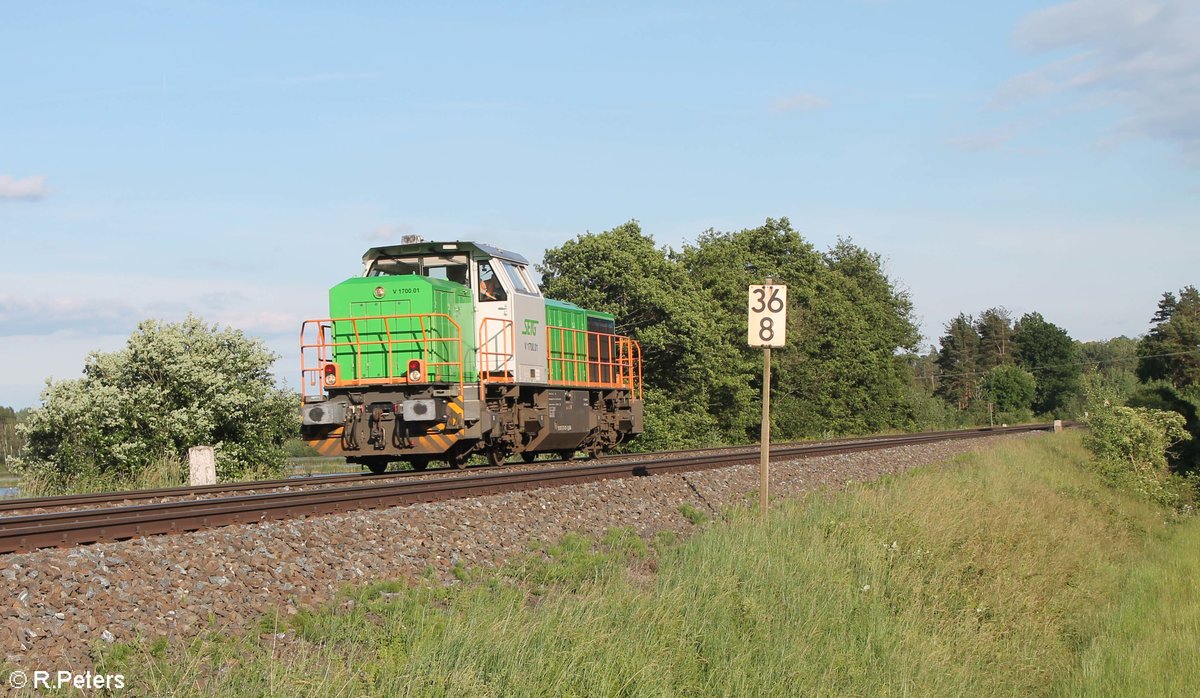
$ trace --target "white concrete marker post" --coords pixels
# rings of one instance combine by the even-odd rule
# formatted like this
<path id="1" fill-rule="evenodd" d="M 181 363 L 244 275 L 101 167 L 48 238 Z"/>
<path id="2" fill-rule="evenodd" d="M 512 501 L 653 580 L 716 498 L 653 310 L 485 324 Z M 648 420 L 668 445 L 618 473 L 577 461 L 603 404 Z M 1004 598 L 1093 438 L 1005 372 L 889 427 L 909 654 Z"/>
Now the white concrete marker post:
<path id="1" fill-rule="evenodd" d="M 196 446 L 190 448 L 188 452 L 190 471 L 189 481 L 192 486 L 203 485 L 215 485 L 216 481 L 214 448 L 210 446 Z"/>
<path id="2" fill-rule="evenodd" d="M 748 296 L 748 342 L 750 347 L 762 347 L 764 352 L 762 399 L 762 421 L 760 439 L 760 505 L 761 515 L 765 521 L 768 509 L 769 487 L 770 414 L 771 347 L 784 347 L 786 338 L 787 286 L 775 285 L 769 276 L 762 285 L 750 285 Z"/>

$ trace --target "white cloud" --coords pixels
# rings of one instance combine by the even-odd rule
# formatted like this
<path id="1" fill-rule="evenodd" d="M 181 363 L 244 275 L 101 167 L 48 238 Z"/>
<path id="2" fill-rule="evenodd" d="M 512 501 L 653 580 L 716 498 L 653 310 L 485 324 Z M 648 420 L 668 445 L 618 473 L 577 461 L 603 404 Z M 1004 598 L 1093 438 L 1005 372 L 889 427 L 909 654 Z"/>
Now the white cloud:
<path id="1" fill-rule="evenodd" d="M 413 233 L 413 227 L 406 224 L 388 224 L 379 227 L 364 236 L 367 241 L 399 244 L 402 236 Z"/>
<path id="2" fill-rule="evenodd" d="M 17 272 L 0 278 L 0 355 L 21 370 L 10 378 L 14 385 L 0 387 L 0 404 L 28 405 L 36 397 L 41 381 L 52 374 L 56 380 L 76 376 L 91 350 L 112 351 L 121 347 L 140 321 L 151 317 L 174 323 L 193 313 L 211 324 L 233 327 L 261 339 L 280 357 L 273 370 L 281 383 L 298 388 L 298 334 L 304 318 L 325 317 L 328 312 L 327 286 L 304 283 L 282 284 L 144 275 L 135 276 L 95 274 L 73 275 L 69 278 Z M 105 289 L 102 295 L 90 289 Z"/>
<path id="3" fill-rule="evenodd" d="M 1066 56 L 1006 81 L 995 94 L 994 104 L 1004 107 L 1043 97 L 1058 95 L 1073 99 L 1090 108 L 1114 108 L 1125 115 L 1112 128 L 1109 138 L 1148 138 L 1172 143 L 1189 160 L 1200 164 L 1200 5 L 1192 0 L 1075 0 L 1029 13 L 1014 32 L 1017 45 L 1034 52 L 1067 52 Z"/>
<path id="4" fill-rule="evenodd" d="M 777 112 L 804 111 L 809 111 L 824 108 L 829 106 L 828 100 L 815 94 L 807 93 L 798 93 L 793 95 L 777 99 L 771 103 L 771 110 Z"/>
<path id="5" fill-rule="evenodd" d="M 64 333 L 73 336 L 129 334 L 141 320 L 153 317 L 175 322 L 192 313 L 211 323 L 231 326 L 260 336 L 295 335 L 303 318 L 321 315 L 327 310 L 323 289 L 307 286 L 144 275 L 136 276 L 86 275 L 73 277 L 69 282 L 33 275 L 17 273 L 5 278 L 7 289 L 0 289 L 0 336 L 45 336 Z M 103 295 L 87 292 L 94 288 L 107 289 Z"/>
<path id="6" fill-rule="evenodd" d="M 991 150 L 998 150 L 1005 147 L 1016 137 L 1018 130 L 1015 126 L 1010 125 L 998 128 L 958 137 L 952 138 L 949 142 L 952 147 L 965 152 L 981 152 Z"/>
<path id="7" fill-rule="evenodd" d="M 94 298 L 76 295 L 52 295 L 22 296 L 0 291 L 0 337 L 24 335 L 48 335 L 63 332 L 73 335 L 101 334 L 115 327 L 122 330 L 135 326 L 139 318 L 136 309 L 123 302 L 98 300 Z"/>
<path id="8" fill-rule="evenodd" d="M 334 82 L 367 81 L 379 79 L 383 74 L 376 72 L 359 72 L 355 73 L 337 72 L 331 72 L 292 77 L 283 80 L 283 85 L 299 85 Z"/>
<path id="9" fill-rule="evenodd" d="M 42 175 L 35 175 L 20 179 L 7 175 L 0 175 L 0 199 L 38 200 L 44 197 L 46 193 L 46 177 Z"/>

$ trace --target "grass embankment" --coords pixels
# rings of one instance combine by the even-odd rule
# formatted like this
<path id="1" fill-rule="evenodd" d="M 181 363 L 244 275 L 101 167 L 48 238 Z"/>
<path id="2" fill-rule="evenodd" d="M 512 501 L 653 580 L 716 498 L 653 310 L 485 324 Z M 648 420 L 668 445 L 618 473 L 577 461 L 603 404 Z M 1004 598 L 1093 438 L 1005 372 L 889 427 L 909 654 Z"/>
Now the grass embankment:
<path id="1" fill-rule="evenodd" d="M 241 639 L 212 635 L 179 652 L 158 645 L 118 646 L 109 650 L 105 670 L 123 670 L 133 691 L 149 694 L 390 695 L 406 693 L 460 695 L 804 695 L 1171 694 L 1196 676 L 1197 607 L 1194 592 L 1200 531 L 1194 520 L 1176 523 L 1167 510 L 1111 490 L 1083 467 L 1087 457 L 1075 434 L 1026 439 L 987 453 L 799 502 L 779 502 L 764 528 L 752 512 L 739 511 L 679 545 L 658 539 L 651 548 L 627 531 L 614 531 L 596 544 L 572 536 L 498 572 L 470 574 L 457 587 L 378 585 L 349 593 L 324 610 L 264 619 L 262 631 Z"/>
<path id="2" fill-rule="evenodd" d="M 1069 693 L 1096 696 L 1192 696 L 1200 694 L 1200 585 L 1200 519 L 1192 519 L 1182 526 L 1169 545 L 1156 546 L 1147 557 L 1133 566 L 1117 598 L 1103 611 L 1100 632 L 1083 654 L 1082 667 L 1065 682 Z"/>

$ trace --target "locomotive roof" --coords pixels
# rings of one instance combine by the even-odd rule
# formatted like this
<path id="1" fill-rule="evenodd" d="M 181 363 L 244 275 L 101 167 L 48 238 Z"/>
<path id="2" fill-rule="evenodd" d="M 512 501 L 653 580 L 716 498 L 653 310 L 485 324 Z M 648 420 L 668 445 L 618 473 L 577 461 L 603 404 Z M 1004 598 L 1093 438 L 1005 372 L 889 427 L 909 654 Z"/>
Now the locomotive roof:
<path id="1" fill-rule="evenodd" d="M 486 244 L 467 241 L 439 242 L 423 241 L 419 242 L 370 248 L 363 256 L 364 263 L 383 257 L 395 257 L 426 254 L 442 254 L 455 251 L 465 251 L 470 253 L 473 258 L 489 258 L 493 257 L 508 260 L 521 264 L 528 265 L 528 260 L 519 254 Z"/>

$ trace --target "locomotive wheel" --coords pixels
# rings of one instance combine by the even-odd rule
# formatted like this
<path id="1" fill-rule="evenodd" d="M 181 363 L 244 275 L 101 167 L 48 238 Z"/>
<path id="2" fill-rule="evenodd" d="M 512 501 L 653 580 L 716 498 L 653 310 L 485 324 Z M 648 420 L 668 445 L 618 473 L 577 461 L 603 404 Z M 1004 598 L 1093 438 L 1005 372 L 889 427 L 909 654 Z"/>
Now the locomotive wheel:
<path id="1" fill-rule="evenodd" d="M 506 455 L 502 450 L 496 449 L 489 449 L 486 454 L 489 465 L 496 466 L 503 465 L 506 459 Z"/>
<path id="2" fill-rule="evenodd" d="M 390 463 L 386 460 L 376 459 L 367 460 L 365 464 L 371 473 L 377 475 L 386 472 Z"/>
<path id="3" fill-rule="evenodd" d="M 533 452 L 521 452 L 521 458 L 524 463 L 531 463 L 535 461 L 537 457 L 537 453 Z"/>
<path id="4" fill-rule="evenodd" d="M 576 451 L 561 451 L 557 454 L 560 460 L 565 461 L 571 461 L 574 457 Z"/>
<path id="5" fill-rule="evenodd" d="M 409 461 L 414 471 L 422 471 L 426 470 L 429 464 L 429 458 L 414 458 Z"/>

